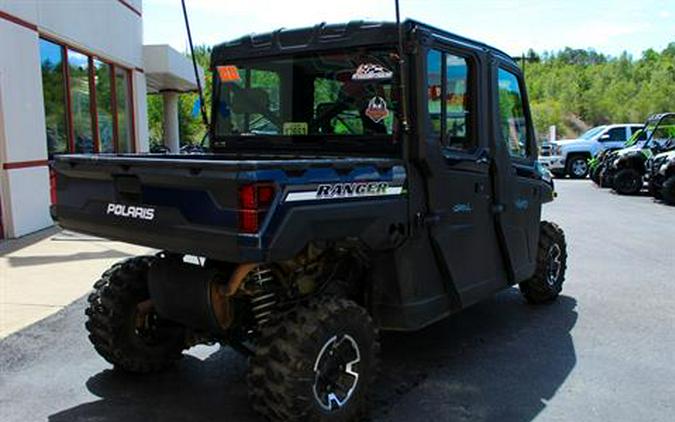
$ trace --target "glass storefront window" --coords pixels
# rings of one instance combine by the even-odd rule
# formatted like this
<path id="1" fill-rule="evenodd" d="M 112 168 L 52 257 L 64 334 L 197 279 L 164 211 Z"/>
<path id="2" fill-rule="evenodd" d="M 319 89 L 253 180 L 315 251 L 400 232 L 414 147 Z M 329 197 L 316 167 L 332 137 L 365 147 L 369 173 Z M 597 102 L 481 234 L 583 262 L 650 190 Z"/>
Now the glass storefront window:
<path id="1" fill-rule="evenodd" d="M 50 159 L 54 154 L 67 153 L 69 149 L 66 98 L 66 92 L 64 76 L 63 48 L 57 44 L 41 39 L 40 42 L 40 49 L 42 78 L 48 152 Z"/>
<path id="2" fill-rule="evenodd" d="M 94 72 L 96 92 L 96 111 L 98 120 L 99 142 L 100 140 L 99 151 L 102 153 L 111 153 L 115 152 L 114 143 L 114 128 L 112 94 L 111 84 L 112 80 L 111 72 L 112 72 L 111 66 L 98 60 L 94 60 Z"/>
<path id="3" fill-rule="evenodd" d="M 134 148 L 131 72 L 126 68 L 105 62 L 91 55 L 81 53 L 49 40 L 40 38 L 40 49 L 45 115 L 49 159 L 53 158 L 54 154 L 73 153 L 96 153 L 133 152 Z"/>
<path id="4" fill-rule="evenodd" d="M 115 82 L 118 129 L 118 152 L 133 152 L 132 135 L 131 106 L 130 97 L 129 72 L 124 69 L 115 67 Z"/>
<path id="5" fill-rule="evenodd" d="M 89 153 L 94 152 L 94 147 L 90 98 L 89 71 L 89 57 L 79 53 L 68 49 L 68 66 L 69 74 L 72 121 L 74 144 L 76 153 Z"/>

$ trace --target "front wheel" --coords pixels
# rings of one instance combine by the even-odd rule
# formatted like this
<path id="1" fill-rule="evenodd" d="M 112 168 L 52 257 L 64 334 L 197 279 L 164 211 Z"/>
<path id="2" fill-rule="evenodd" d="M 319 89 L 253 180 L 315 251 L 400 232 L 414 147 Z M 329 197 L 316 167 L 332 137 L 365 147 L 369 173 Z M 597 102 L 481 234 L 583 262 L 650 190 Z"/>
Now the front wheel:
<path id="1" fill-rule="evenodd" d="M 631 168 L 619 170 L 614 177 L 613 188 L 617 193 L 624 195 L 634 195 L 640 192 L 642 188 L 642 175 L 636 170 Z"/>
<path id="2" fill-rule="evenodd" d="M 556 299 L 560 294 L 565 278 L 567 254 L 564 232 L 556 224 L 548 222 L 542 222 L 540 229 L 540 237 L 537 258 L 537 265 L 535 275 L 530 279 L 519 284 L 520 290 L 528 302 L 535 304 L 550 302 Z"/>
<path id="3" fill-rule="evenodd" d="M 583 156 L 573 156 L 568 160 L 567 167 L 567 172 L 571 178 L 580 179 L 585 178 L 588 174 L 589 168 L 588 159 Z"/>
<path id="4" fill-rule="evenodd" d="M 365 310 L 352 301 L 333 297 L 321 297 L 300 306 L 277 321 L 264 326 L 250 364 L 248 379 L 251 402 L 255 411 L 272 421 L 359 421 L 367 415 L 370 389 L 376 373 L 378 346 L 377 333 L 372 320 Z"/>
<path id="5" fill-rule="evenodd" d="M 675 175 L 668 177 L 664 183 L 661 192 L 662 198 L 667 204 L 671 205 L 675 205 Z"/>

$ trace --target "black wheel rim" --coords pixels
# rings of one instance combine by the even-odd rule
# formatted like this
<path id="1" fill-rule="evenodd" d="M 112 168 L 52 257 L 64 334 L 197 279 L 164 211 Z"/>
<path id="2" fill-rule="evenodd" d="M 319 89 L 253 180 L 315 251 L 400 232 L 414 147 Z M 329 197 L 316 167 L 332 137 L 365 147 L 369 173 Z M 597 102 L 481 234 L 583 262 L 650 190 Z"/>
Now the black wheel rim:
<path id="1" fill-rule="evenodd" d="M 558 244 L 554 244 L 549 248 L 547 260 L 548 264 L 547 278 L 547 282 L 549 286 L 554 287 L 557 283 L 560 276 L 561 271 L 562 267 L 562 250 Z"/>
<path id="2" fill-rule="evenodd" d="M 329 412 L 337 411 L 347 405 L 356 390 L 359 380 L 359 370 L 358 366 L 361 360 L 359 348 L 354 338 L 346 334 L 330 338 L 321 349 L 314 364 L 314 379 L 313 390 L 314 398 L 323 410 Z"/>
<path id="3" fill-rule="evenodd" d="M 154 310 L 143 313 L 136 309 L 132 316 L 131 321 L 132 337 L 134 342 L 139 346 L 149 348 L 161 347 L 164 342 L 170 337 L 171 332 L 165 321 L 160 318 Z"/>

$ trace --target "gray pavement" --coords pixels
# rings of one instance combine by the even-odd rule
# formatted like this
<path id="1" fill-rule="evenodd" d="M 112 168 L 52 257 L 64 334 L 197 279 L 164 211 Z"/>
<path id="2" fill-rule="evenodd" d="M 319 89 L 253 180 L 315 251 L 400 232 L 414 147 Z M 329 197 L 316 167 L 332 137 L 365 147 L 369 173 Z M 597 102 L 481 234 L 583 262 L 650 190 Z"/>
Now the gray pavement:
<path id="1" fill-rule="evenodd" d="M 569 247 L 569 269 L 564 294 L 557 303 L 541 307 L 527 306 L 513 288 L 416 334 L 384 334 L 382 375 L 373 399 L 375 421 L 672 421 L 675 414 L 675 208 L 656 203 L 650 197 L 622 197 L 594 188 L 590 181 L 558 181 L 559 199 L 545 209 L 545 218 L 558 222 L 566 231 Z M 0 420 L 5 421 L 255 421 L 247 403 L 245 381 L 246 360 L 230 350 L 213 347 L 193 348 L 176 368 L 162 374 L 142 377 L 119 374 L 95 354 L 87 340 L 83 325 L 84 300 L 80 299 L 52 316 L 0 341 Z"/>

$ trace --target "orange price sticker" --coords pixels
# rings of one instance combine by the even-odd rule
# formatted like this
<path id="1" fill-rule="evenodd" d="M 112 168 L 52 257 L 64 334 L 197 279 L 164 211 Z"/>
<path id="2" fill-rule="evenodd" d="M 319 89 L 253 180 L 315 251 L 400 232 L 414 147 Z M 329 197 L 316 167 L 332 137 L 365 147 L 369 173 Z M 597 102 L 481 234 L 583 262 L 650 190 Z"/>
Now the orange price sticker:
<path id="1" fill-rule="evenodd" d="M 239 70 L 237 66 L 231 65 L 225 66 L 218 66 L 217 69 L 219 76 L 221 82 L 238 82 L 242 80 L 239 74 Z"/>

